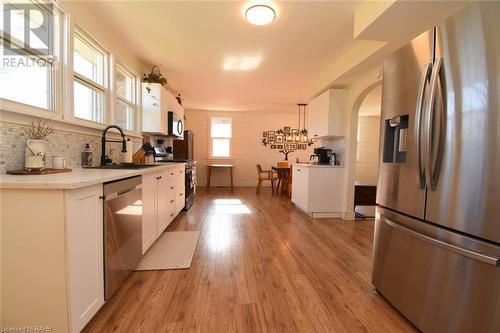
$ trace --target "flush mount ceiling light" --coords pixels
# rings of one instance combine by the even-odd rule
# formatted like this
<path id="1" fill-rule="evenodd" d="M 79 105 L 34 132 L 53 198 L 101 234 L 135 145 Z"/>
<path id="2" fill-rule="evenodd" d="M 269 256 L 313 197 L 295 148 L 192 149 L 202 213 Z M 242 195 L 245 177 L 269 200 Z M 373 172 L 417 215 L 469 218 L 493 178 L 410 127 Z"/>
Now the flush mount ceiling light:
<path id="1" fill-rule="evenodd" d="M 275 10 L 271 7 L 267 5 L 261 5 L 256 5 L 252 6 L 246 10 L 245 15 L 246 20 L 252 24 L 260 26 L 268 25 L 275 20 L 276 16 Z"/>

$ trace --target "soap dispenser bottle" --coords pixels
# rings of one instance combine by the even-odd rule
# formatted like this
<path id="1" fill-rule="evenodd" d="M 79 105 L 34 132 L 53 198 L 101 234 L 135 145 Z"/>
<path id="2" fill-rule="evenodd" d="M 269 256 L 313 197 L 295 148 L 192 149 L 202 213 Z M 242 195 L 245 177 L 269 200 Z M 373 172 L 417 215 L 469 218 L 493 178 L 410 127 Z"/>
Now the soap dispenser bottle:
<path id="1" fill-rule="evenodd" d="M 85 146 L 84 150 L 82 153 L 82 167 L 92 167 L 93 161 L 93 153 L 88 143 L 86 143 Z"/>

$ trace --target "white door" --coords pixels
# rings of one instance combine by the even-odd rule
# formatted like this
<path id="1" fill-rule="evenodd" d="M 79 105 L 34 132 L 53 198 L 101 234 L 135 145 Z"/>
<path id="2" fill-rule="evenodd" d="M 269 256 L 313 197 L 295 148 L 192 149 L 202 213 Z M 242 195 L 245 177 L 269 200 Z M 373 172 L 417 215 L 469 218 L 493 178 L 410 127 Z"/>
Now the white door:
<path id="1" fill-rule="evenodd" d="M 143 205 L 142 228 L 142 252 L 144 254 L 157 238 L 157 190 L 159 173 L 153 173 L 151 174 L 146 174 L 142 176 L 142 197 Z"/>
<path id="2" fill-rule="evenodd" d="M 308 200 L 309 192 L 309 168 L 300 166 L 294 165 L 292 169 L 292 202 L 294 203 L 302 209 L 307 212 L 309 211 L 309 206 Z"/>
<path id="3" fill-rule="evenodd" d="M 66 192 L 66 212 L 68 264 L 70 319 L 71 332 L 80 332 L 101 307 L 104 303 L 103 245 L 103 214 L 102 185 L 91 186 Z"/>

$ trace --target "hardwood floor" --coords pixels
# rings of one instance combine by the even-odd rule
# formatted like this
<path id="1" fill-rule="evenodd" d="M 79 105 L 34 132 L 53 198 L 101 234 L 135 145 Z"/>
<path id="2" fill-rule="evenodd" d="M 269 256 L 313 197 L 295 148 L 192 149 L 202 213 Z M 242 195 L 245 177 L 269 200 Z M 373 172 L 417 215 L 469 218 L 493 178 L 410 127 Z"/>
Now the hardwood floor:
<path id="1" fill-rule="evenodd" d="M 375 292 L 370 282 L 373 229 L 373 220 L 349 221 L 333 219 L 312 220 L 295 208 L 287 198 L 271 194 L 270 188 L 263 188 L 258 196 L 253 188 L 235 188 L 232 194 L 229 188 L 200 188 L 191 211 L 180 214 L 167 230 L 202 230 L 190 269 L 133 273 L 121 290 L 106 304 L 86 328 L 85 332 L 364 332 L 412 332 L 416 329 Z"/>

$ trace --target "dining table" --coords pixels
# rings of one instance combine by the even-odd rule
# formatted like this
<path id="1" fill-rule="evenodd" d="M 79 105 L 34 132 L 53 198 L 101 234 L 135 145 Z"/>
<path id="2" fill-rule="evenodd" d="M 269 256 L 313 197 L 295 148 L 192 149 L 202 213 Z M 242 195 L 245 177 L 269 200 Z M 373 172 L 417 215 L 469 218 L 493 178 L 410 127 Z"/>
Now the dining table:
<path id="1" fill-rule="evenodd" d="M 281 188 L 281 193 L 284 194 L 289 194 L 288 188 L 290 183 L 290 179 L 291 167 L 274 167 L 273 165 L 272 170 L 276 171 L 278 175 L 278 179 L 277 192 L 278 194 L 280 191 L 280 186 Z"/>

